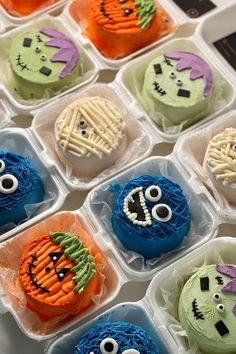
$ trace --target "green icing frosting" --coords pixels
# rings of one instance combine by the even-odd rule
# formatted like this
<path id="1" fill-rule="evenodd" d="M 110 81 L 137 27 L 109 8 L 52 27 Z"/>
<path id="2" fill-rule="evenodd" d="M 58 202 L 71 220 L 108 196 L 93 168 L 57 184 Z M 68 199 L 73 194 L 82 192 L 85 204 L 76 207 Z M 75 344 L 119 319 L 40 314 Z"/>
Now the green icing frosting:
<path id="1" fill-rule="evenodd" d="M 58 77 L 65 67 L 65 62 L 52 62 L 51 58 L 60 50 L 56 47 L 46 45 L 44 44 L 52 39 L 52 38 L 40 32 L 40 30 L 33 30 L 31 31 L 20 33 L 12 42 L 10 49 L 10 64 L 13 77 L 12 79 L 12 83 L 15 89 L 23 99 L 39 99 L 43 97 L 46 89 L 50 89 L 50 95 L 52 92 L 58 91 L 72 84 L 80 73 L 80 69 L 79 60 L 69 75 L 63 78 Z M 43 74 L 39 71 L 43 67 L 45 67 L 51 71 L 49 75 Z M 24 45 L 25 39 L 30 45 Z"/>
<path id="2" fill-rule="evenodd" d="M 236 353 L 236 316 L 233 312 L 233 308 L 236 302 L 236 294 L 227 292 L 222 292 L 220 289 L 232 279 L 216 271 L 216 265 L 209 265 L 203 267 L 190 278 L 185 285 L 180 296 L 179 307 L 179 318 L 182 325 L 190 337 L 193 337 L 198 344 L 200 348 L 204 353 L 215 354 L 223 354 Z M 229 333 L 221 336 L 214 325 L 222 320 L 228 329 Z M 209 277 L 209 290 L 202 291 L 200 285 L 200 279 L 205 277 Z M 217 305 L 223 304 L 225 309 L 222 313 L 217 310 Z M 198 314 L 203 318 L 198 319 L 194 316 L 193 305 Z M 220 297 L 219 301 L 215 301 L 213 295 L 218 293 Z M 219 284 L 216 277 L 220 276 L 222 284 Z M 195 299 L 195 305 L 192 304 Z"/>
<path id="3" fill-rule="evenodd" d="M 204 97 L 203 93 L 205 84 L 203 78 L 199 78 L 194 80 L 190 80 L 191 69 L 186 69 L 179 72 L 176 68 L 178 61 L 173 59 L 166 59 L 162 54 L 151 61 L 145 73 L 142 96 L 142 103 L 145 109 L 150 112 L 159 112 L 165 116 L 172 125 L 178 125 L 189 120 L 191 124 L 207 115 L 209 110 L 209 103 L 211 99 L 211 95 Z M 179 90 L 189 91 L 189 97 L 178 95 Z M 155 115 L 155 119 L 158 125 L 162 125 L 163 123 L 159 117 Z M 156 73 L 158 70 L 159 64 L 161 69 L 161 73 Z"/>
<path id="4" fill-rule="evenodd" d="M 135 0 L 135 7 L 138 8 L 138 12 L 137 10 L 136 15 L 140 20 L 141 21 L 137 25 L 143 29 L 147 28 L 152 20 L 154 15 L 156 11 L 156 7 L 153 0 Z"/>
<path id="5" fill-rule="evenodd" d="M 53 241 L 60 245 L 60 246 L 64 248 L 64 253 L 69 259 L 74 261 L 76 265 L 71 270 L 76 274 L 73 278 L 74 282 L 77 284 L 74 289 L 75 292 L 79 294 L 82 293 L 85 287 L 95 274 L 96 274 L 95 265 L 93 261 L 93 256 L 89 255 L 88 250 L 84 247 L 83 243 L 77 236 L 72 233 L 67 233 L 59 232 L 57 233 L 50 233 L 49 235 Z"/>

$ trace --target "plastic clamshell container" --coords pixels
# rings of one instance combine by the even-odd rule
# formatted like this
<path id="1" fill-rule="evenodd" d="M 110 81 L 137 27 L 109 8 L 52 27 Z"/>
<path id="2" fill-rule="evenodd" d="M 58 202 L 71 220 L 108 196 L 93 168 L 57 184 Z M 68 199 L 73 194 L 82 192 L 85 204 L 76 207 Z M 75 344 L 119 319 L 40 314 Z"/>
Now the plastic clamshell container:
<path id="1" fill-rule="evenodd" d="M 95 227 L 103 238 L 107 248 L 113 252 L 119 263 L 128 276 L 129 280 L 142 281 L 151 279 L 155 273 L 166 267 L 193 250 L 206 242 L 217 234 L 219 221 L 216 215 L 207 201 L 203 202 L 197 195 L 189 184 L 185 174 L 184 170 L 171 155 L 167 158 L 161 157 L 151 157 L 108 181 L 100 185 L 91 191 L 85 201 L 85 206 Z M 188 202 L 191 216 L 191 227 L 189 233 L 184 239 L 181 245 L 176 249 L 163 255 L 155 262 L 151 262 L 150 266 L 147 268 L 140 264 L 137 265 L 133 251 L 126 260 L 125 258 L 129 251 L 124 247 L 113 232 L 111 223 L 112 207 L 115 196 L 109 189 L 110 185 L 117 183 L 121 185 L 133 178 L 143 175 L 163 175 L 173 181 L 180 185 Z"/>
<path id="2" fill-rule="evenodd" d="M 112 84 L 107 85 L 103 84 L 95 84 L 79 90 L 70 95 L 60 98 L 55 98 L 55 100 L 40 110 L 33 112 L 34 118 L 32 126 L 33 131 L 43 148 L 41 154 L 44 160 L 51 164 L 55 165 L 65 183 L 70 189 L 85 190 L 91 189 L 98 184 L 144 159 L 152 153 L 153 143 L 145 129 L 132 113 L 126 105 L 122 97 L 119 96 L 119 89 L 113 88 Z M 71 176 L 67 171 L 67 169 L 60 161 L 55 150 L 56 140 L 55 142 L 54 125 L 56 120 L 67 105 L 83 97 L 99 97 L 107 99 L 115 104 L 119 108 L 123 118 L 126 123 L 127 147 L 122 158 L 118 158 L 115 164 L 101 172 L 99 175 L 93 178 L 85 179 L 73 174 Z"/>
<path id="3" fill-rule="evenodd" d="M 26 115 L 30 115 L 31 111 L 42 107 L 55 99 L 55 97 L 61 97 L 66 94 L 89 83 L 96 81 L 98 74 L 98 66 L 78 42 L 70 28 L 60 17 L 56 18 L 51 16 L 44 16 L 46 17 L 41 17 L 19 27 L 11 30 L 1 36 L 0 37 L 0 46 L 5 50 L 0 52 L 0 63 L 4 68 L 5 76 L 0 78 L 0 90 L 15 109 L 16 113 Z M 15 93 L 10 81 L 11 71 L 8 61 L 8 54 L 12 38 L 25 31 L 42 28 L 45 27 L 51 27 L 56 29 L 61 32 L 65 33 L 68 37 L 72 38 L 75 43 L 76 44 L 80 54 L 80 60 L 82 60 L 83 70 L 83 76 L 78 76 L 78 77 L 74 85 L 63 91 L 47 99 L 33 100 L 23 100 Z"/>
<path id="4" fill-rule="evenodd" d="M 196 30 L 197 35 L 201 37 L 204 44 L 204 52 L 208 55 L 214 55 L 214 60 L 219 68 L 223 68 L 222 72 L 223 72 L 227 80 L 229 80 L 236 87 L 235 75 L 235 71 L 233 68 L 221 54 L 214 45 L 213 43 L 229 35 L 234 33 L 236 30 L 236 26 L 234 18 L 234 15 L 236 11 L 236 5 L 234 0 L 231 1 L 219 11 L 213 13 L 206 19 L 200 23 Z M 220 22 L 222 25 L 218 26 Z M 229 54 L 230 57 L 230 51 Z"/>
<path id="5" fill-rule="evenodd" d="M 5 282 L 4 278 L 0 279 L 0 313 L 5 313 L 10 312 L 19 327 L 24 334 L 30 338 L 39 341 L 47 340 L 66 330 L 72 326 L 85 320 L 88 316 L 93 314 L 114 300 L 118 295 L 121 288 L 128 280 L 126 276 L 120 267 L 113 255 L 104 250 L 103 244 L 100 240 L 99 233 L 94 233 L 88 214 L 81 209 L 75 212 L 61 212 L 54 215 L 15 236 L 14 238 L 6 241 L 0 245 L 0 253 L 4 253 L 4 261 L 0 262 L 0 266 L 4 272 L 10 272 L 11 276 L 11 280 Z M 81 224 L 86 231 L 96 243 L 107 259 L 107 264 L 103 272 L 105 279 L 101 296 L 100 303 L 95 304 L 95 299 L 93 305 L 73 317 L 61 320 L 57 323 L 53 323 L 50 327 L 43 326 L 43 333 L 39 332 L 43 321 L 39 321 L 37 315 L 26 307 L 23 293 L 19 287 L 17 278 L 21 255 L 25 246 L 35 239 L 50 232 L 63 231 L 72 232 Z M 8 263 L 13 249 L 14 247 L 14 262 Z M 8 291 L 5 287 L 9 287 Z"/>
<path id="6" fill-rule="evenodd" d="M 192 252 L 160 272 L 155 276 L 150 284 L 144 300 L 149 301 L 153 310 L 157 317 L 166 329 L 169 330 L 181 354 L 186 354 L 192 352 L 199 354 L 199 350 L 195 347 L 191 351 L 188 343 L 186 339 L 186 335 L 178 320 L 177 316 L 178 301 L 181 289 L 178 289 L 177 281 L 171 281 L 178 277 L 178 283 L 185 283 L 190 276 L 200 267 L 204 265 L 208 265 L 220 263 L 231 264 L 235 264 L 236 239 L 232 237 L 221 237 L 210 241 Z M 177 302 L 172 304 L 172 310 L 166 309 L 166 305 L 167 288 L 168 288 L 168 294 L 172 293 Z M 174 311 L 176 315 L 173 317 L 173 308 L 177 311 Z"/>
<path id="7" fill-rule="evenodd" d="M 71 23 L 73 27 L 76 31 L 76 35 L 82 45 L 93 55 L 95 60 L 100 64 L 100 69 L 109 69 L 116 70 L 120 68 L 127 62 L 128 62 L 135 57 L 149 50 L 162 43 L 167 41 L 175 36 L 177 32 L 172 32 L 162 37 L 156 41 L 145 47 L 123 58 L 119 59 L 109 59 L 102 55 L 89 38 L 84 35 L 81 28 L 78 23 L 74 20 L 70 14 L 70 8 L 72 1 L 65 7 L 63 13 L 64 17 Z M 183 28 L 181 27 L 186 23 L 182 23 L 182 19 L 168 1 L 164 0 L 158 0 L 158 2 L 161 6 L 169 15 L 177 29 Z"/>
<path id="8" fill-rule="evenodd" d="M 210 203 L 221 220 L 222 223 L 225 222 L 236 224 L 236 206 L 230 205 L 226 205 L 222 196 L 221 192 L 214 188 L 214 193 L 209 191 L 214 187 L 211 182 L 207 173 L 203 167 L 204 157 L 210 140 L 216 135 L 222 132 L 227 128 L 232 128 L 236 129 L 236 110 L 228 112 L 214 120 L 213 122 L 209 122 L 199 129 L 184 135 L 177 143 L 174 149 L 174 153 L 177 157 L 179 162 L 183 165 L 190 178 L 189 182 L 196 192 L 200 189 Z"/>
<path id="9" fill-rule="evenodd" d="M 63 335 L 61 337 L 57 338 L 47 347 L 46 352 L 48 354 L 75 354 L 74 346 L 79 344 L 81 337 L 92 327 L 96 324 L 114 322 L 127 322 L 138 326 L 145 330 L 154 341 L 160 346 L 161 354 L 178 354 L 178 349 L 168 331 L 164 330 L 157 317 L 151 313 L 146 304 L 142 301 L 135 303 L 130 302 L 118 304 L 81 327 L 77 328 L 71 332 Z"/>
<path id="10" fill-rule="evenodd" d="M 123 66 L 121 70 L 119 71 L 115 80 L 116 85 L 121 87 L 123 90 L 123 96 L 125 96 L 128 104 L 136 111 L 136 116 L 146 124 L 155 142 L 164 142 L 173 143 L 177 141 L 179 137 L 197 128 L 205 123 L 214 119 L 218 115 L 223 113 L 232 108 L 235 102 L 235 88 L 233 85 L 231 80 L 225 78 L 225 72 L 224 67 L 215 61 L 215 57 L 212 53 L 206 54 L 204 49 L 205 45 L 200 36 L 195 33 L 193 36 L 186 38 L 179 38 L 171 40 L 156 48 L 142 56 Z M 134 88 L 134 79 L 136 82 L 137 89 L 141 93 L 145 71 L 151 61 L 157 56 L 161 55 L 166 51 L 183 51 L 184 50 L 198 54 L 205 59 L 218 74 L 221 81 L 221 88 L 223 88 L 222 96 L 225 102 L 215 112 L 213 107 L 212 113 L 189 127 L 183 131 L 171 134 L 160 129 L 156 123 L 151 118 L 138 101 L 138 98 Z"/>
<path id="11" fill-rule="evenodd" d="M 0 100 L 0 129 L 2 129 L 14 125 L 13 120 L 12 122 L 12 117 L 14 114 L 14 112 L 10 106 L 5 100 L 1 99 Z"/>
<path id="12" fill-rule="evenodd" d="M 57 211 L 62 205 L 65 200 L 68 191 L 56 174 L 46 168 L 43 162 L 40 158 L 40 150 L 36 140 L 35 140 L 30 129 L 11 128 L 0 131 L 0 150 L 12 152 L 16 152 L 25 156 L 32 162 L 42 180 L 46 193 L 45 199 L 49 202 L 45 202 L 31 218 L 12 229 L 0 235 L 0 242 L 1 242 L 32 225 L 40 220 Z"/>
<path id="13" fill-rule="evenodd" d="M 12 15 L 5 9 L 3 5 L 0 5 L 0 33 L 2 33 L 12 26 L 19 26 L 23 24 L 32 20 L 35 20 L 35 18 L 41 15 L 46 13 L 48 14 L 52 13 L 53 14 L 60 10 L 65 5 L 67 1 L 65 0 L 59 0 L 55 3 L 37 10 L 36 11 L 29 15 L 21 16 L 14 16 Z"/>

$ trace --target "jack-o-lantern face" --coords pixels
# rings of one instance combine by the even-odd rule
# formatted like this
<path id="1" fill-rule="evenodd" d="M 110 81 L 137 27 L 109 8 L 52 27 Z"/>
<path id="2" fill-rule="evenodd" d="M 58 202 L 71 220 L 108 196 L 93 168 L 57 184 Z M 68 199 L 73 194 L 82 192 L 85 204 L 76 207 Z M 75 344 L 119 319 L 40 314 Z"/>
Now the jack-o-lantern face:
<path id="1" fill-rule="evenodd" d="M 47 303 L 58 304 L 63 304 L 64 300 L 67 302 L 75 296 L 81 294 L 96 272 L 93 257 L 89 255 L 88 250 L 84 248 L 83 244 L 76 235 L 69 233 L 51 233 L 35 240 L 25 249 L 22 259 L 20 270 L 20 280 L 25 292 L 36 300 L 40 300 L 44 299 Z"/>

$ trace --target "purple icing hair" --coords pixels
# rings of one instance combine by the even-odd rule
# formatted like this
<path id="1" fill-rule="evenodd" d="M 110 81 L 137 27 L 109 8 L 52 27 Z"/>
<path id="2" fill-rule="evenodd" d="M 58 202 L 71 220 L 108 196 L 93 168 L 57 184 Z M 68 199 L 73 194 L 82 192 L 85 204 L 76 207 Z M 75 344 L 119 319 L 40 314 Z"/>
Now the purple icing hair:
<path id="1" fill-rule="evenodd" d="M 48 46 L 59 48 L 58 52 L 52 56 L 51 61 L 54 62 L 60 62 L 67 63 L 65 67 L 61 72 L 59 76 L 62 79 L 69 75 L 70 75 L 71 72 L 75 67 L 79 58 L 79 54 L 78 50 L 76 46 L 72 40 L 62 33 L 57 31 L 57 30 L 50 28 L 42 28 L 44 29 L 40 29 L 40 33 L 42 33 L 52 38 L 52 39 L 44 43 L 47 47 Z"/>
<path id="2" fill-rule="evenodd" d="M 192 69 L 190 75 L 190 80 L 194 80 L 203 77 L 205 81 L 205 86 L 203 94 L 204 96 L 208 96 L 211 92 L 213 88 L 213 75 L 211 69 L 207 63 L 201 58 L 197 55 L 193 53 L 180 51 L 175 51 L 177 52 L 168 52 L 164 54 L 164 56 L 170 59 L 179 60 L 179 61 L 176 66 L 177 71 L 181 71 L 187 69 Z"/>
<path id="3" fill-rule="evenodd" d="M 236 267 L 235 265 L 223 264 L 222 265 L 218 264 L 216 266 L 216 270 L 220 273 L 227 276 L 233 280 L 230 281 L 225 285 L 221 288 L 222 292 L 236 293 Z M 233 312 L 236 316 L 236 304 L 233 309 Z"/>

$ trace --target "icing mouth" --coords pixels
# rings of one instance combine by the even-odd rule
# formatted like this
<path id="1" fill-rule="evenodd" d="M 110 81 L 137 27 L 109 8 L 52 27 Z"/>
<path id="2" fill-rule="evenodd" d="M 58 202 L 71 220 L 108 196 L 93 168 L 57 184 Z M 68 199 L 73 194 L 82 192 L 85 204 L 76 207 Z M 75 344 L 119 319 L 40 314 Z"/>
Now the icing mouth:
<path id="1" fill-rule="evenodd" d="M 200 320 L 205 320 L 203 313 L 199 310 L 198 304 L 196 299 L 195 298 L 192 302 L 192 309 L 194 316 L 195 319 L 197 320 L 202 319 Z"/>
<path id="2" fill-rule="evenodd" d="M 28 70 L 30 70 L 27 65 L 28 64 L 25 64 L 22 60 L 22 58 L 20 54 L 18 54 L 18 56 L 16 58 L 17 66 L 20 66 L 21 67 L 21 71 L 26 70 L 30 71 Z"/>
<path id="3" fill-rule="evenodd" d="M 152 224 L 151 217 L 145 202 L 145 198 L 142 187 L 138 187 L 134 189 L 125 197 L 123 210 L 129 220 L 131 220 L 133 224 L 144 226 L 150 225 Z"/>
<path id="4" fill-rule="evenodd" d="M 35 252 L 32 256 L 32 258 L 31 262 L 28 262 L 28 264 L 29 266 L 27 275 L 28 274 L 31 280 L 32 285 L 35 285 L 36 287 L 36 288 L 48 293 L 51 291 L 45 287 L 44 287 L 40 284 L 38 284 L 37 279 L 34 279 L 33 267 L 34 269 L 36 266 L 35 261 L 36 263 L 38 259 Z"/>
<path id="5" fill-rule="evenodd" d="M 156 91 L 162 96 L 167 94 L 165 90 L 161 87 L 159 83 L 155 81 L 153 84 L 154 86 L 154 90 Z"/>

